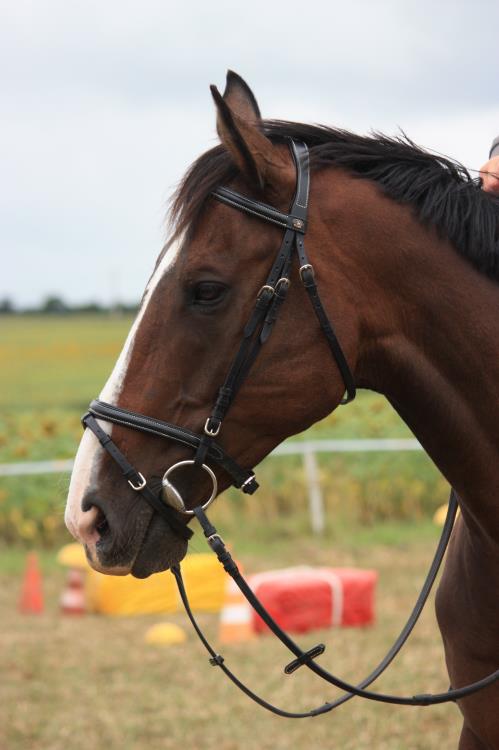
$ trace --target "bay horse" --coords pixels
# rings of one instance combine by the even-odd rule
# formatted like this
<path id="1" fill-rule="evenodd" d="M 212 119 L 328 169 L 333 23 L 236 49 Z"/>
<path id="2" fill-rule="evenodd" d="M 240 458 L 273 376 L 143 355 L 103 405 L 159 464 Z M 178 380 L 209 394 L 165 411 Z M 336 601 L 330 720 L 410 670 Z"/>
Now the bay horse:
<path id="1" fill-rule="evenodd" d="M 499 206 L 496 198 L 484 193 L 461 165 L 429 154 L 405 138 L 363 137 L 331 128 L 262 119 L 254 94 L 239 76 L 229 71 L 224 96 L 212 87 L 221 144 L 202 155 L 190 168 L 177 191 L 172 209 L 173 235 L 160 255 L 121 355 L 99 398 L 110 405 L 183 426 L 184 444 L 128 429 L 129 424 L 94 420 L 102 440 L 87 428 L 78 449 L 66 510 L 66 523 L 71 533 L 84 544 L 90 564 L 103 573 L 144 577 L 177 564 L 187 551 L 184 521 L 166 516 L 135 496 L 146 484 L 153 506 L 166 468 L 185 461 L 169 491 L 190 510 L 204 502 L 212 480 L 193 466 L 189 438 L 206 428 L 216 391 L 238 347 L 258 290 L 262 290 L 270 262 L 282 240 L 282 229 L 212 197 L 223 185 L 286 214 L 295 189 L 296 171 L 288 144 L 292 138 L 308 145 L 311 175 L 307 236 L 308 252 L 325 295 L 324 310 L 334 327 L 355 386 L 384 393 L 458 495 L 461 513 L 454 530 L 435 603 L 451 684 L 455 688 L 479 679 L 499 666 L 499 396 Z M 329 414 L 341 403 L 346 382 L 309 307 L 296 264 L 290 270 L 289 294 L 265 348 L 256 358 L 225 419 L 218 443 L 238 461 L 211 468 L 220 492 L 230 485 L 240 466 L 256 465 L 278 444 Z M 464 719 L 459 750 L 499 749 L 499 688 L 497 683 L 459 703 Z M 102 446 L 111 432 L 123 463 L 117 466 Z M 129 487 L 121 475 L 128 467 L 124 455 L 141 464 Z"/>

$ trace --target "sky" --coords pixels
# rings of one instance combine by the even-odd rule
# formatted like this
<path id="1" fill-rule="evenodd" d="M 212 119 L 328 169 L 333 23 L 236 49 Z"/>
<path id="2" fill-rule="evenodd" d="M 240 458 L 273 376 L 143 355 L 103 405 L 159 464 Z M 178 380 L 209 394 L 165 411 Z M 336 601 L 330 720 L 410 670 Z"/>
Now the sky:
<path id="1" fill-rule="evenodd" d="M 375 129 L 393 135 L 401 129 L 420 145 L 445 153 L 478 170 L 486 159 L 492 139 L 499 134 L 499 4 L 496 0 L 450 1 L 335 0 L 226 2 L 94 0 L 0 0 L 0 299 L 7 296 L 20 306 L 35 305 L 54 293 L 72 303 L 138 301 L 165 239 L 168 197 L 194 158 L 217 142 L 214 109 L 208 85 L 215 82 L 222 92 L 228 67 L 243 75 L 257 97 L 263 116 L 341 126 L 363 134 Z"/>

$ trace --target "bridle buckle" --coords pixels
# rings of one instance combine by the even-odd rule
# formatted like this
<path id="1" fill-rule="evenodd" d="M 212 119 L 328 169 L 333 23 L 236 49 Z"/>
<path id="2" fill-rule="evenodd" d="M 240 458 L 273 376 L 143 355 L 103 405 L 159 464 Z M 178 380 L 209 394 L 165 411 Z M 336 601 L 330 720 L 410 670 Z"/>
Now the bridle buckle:
<path id="1" fill-rule="evenodd" d="M 303 283 L 305 283 L 305 280 L 303 274 L 304 272 L 309 271 L 313 281 L 315 277 L 314 269 L 312 265 L 308 263 L 303 265 L 299 268 L 299 271 L 300 277 Z"/>
<path id="2" fill-rule="evenodd" d="M 257 295 L 257 299 L 258 301 L 265 292 L 270 292 L 270 296 L 272 297 L 274 295 L 275 291 L 274 287 L 270 286 L 272 285 L 264 284 L 260 289 Z"/>
<path id="3" fill-rule="evenodd" d="M 219 419 L 216 428 L 211 428 L 210 425 L 211 422 L 214 421 L 212 417 L 208 417 L 206 421 L 204 426 L 204 430 L 205 434 L 211 437 L 216 437 L 219 433 L 221 426 L 221 422 Z"/>
<path id="4" fill-rule="evenodd" d="M 133 484 L 132 480 L 128 479 L 128 483 L 134 491 L 139 491 L 143 489 L 146 485 L 147 481 L 141 472 L 137 472 L 137 474 L 140 480 L 140 482 L 136 485 Z"/>
<path id="5" fill-rule="evenodd" d="M 286 277 L 281 277 L 277 282 L 275 286 L 275 292 L 276 294 L 280 293 L 281 287 L 284 287 L 284 294 L 286 294 L 288 290 L 291 283 L 290 279 Z"/>

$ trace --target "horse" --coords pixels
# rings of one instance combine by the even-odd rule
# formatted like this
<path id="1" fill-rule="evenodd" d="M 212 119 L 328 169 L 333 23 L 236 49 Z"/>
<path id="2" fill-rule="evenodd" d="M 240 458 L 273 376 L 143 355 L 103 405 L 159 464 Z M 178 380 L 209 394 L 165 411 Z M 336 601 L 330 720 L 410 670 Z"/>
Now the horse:
<path id="1" fill-rule="evenodd" d="M 210 462 L 209 442 L 217 432 L 209 417 L 218 386 L 238 348 L 256 297 L 265 293 L 267 268 L 282 240 L 282 228 L 215 198 L 225 188 L 286 214 L 295 189 L 296 169 L 288 144 L 291 138 L 308 146 L 311 176 L 308 204 L 307 245 L 314 276 L 325 290 L 324 313 L 332 322 L 355 387 L 375 390 L 387 398 L 456 492 L 461 512 L 455 526 L 435 602 L 451 685 L 455 688 L 479 679 L 498 667 L 499 511 L 499 385 L 499 205 L 461 165 L 445 157 L 432 155 L 405 137 L 359 136 L 336 128 L 262 119 L 254 94 L 243 79 L 229 71 L 224 95 L 211 86 L 221 143 L 199 157 L 184 176 L 172 203 L 172 231 L 145 289 L 138 315 L 99 399 L 125 414 L 138 412 L 183 428 L 184 441 L 164 441 L 157 433 L 130 430 L 130 421 L 94 419 L 95 430 L 84 430 L 72 474 L 65 517 L 69 531 L 84 544 L 91 566 L 105 574 L 145 576 L 177 565 L 187 550 L 186 512 L 204 503 L 212 485 L 214 496 L 232 484 L 231 466 L 254 466 L 286 438 L 304 430 L 339 407 L 345 392 L 345 370 L 330 357 L 330 347 L 307 303 L 302 270 L 290 265 L 286 300 L 266 344 L 251 363 L 224 418 L 218 444 L 238 462 L 213 465 L 210 476 L 199 468 Z M 458 702 L 463 716 L 459 750 L 499 749 L 498 683 Z M 178 510 L 165 515 L 156 499 L 166 467 L 177 467 L 174 482 L 166 481 L 166 493 Z M 140 473 L 131 474 L 125 456 L 140 462 Z M 147 485 L 151 503 L 137 501 L 137 493 Z M 103 447 L 111 434 L 115 455 L 111 457 Z M 189 437 L 203 430 L 205 436 L 196 442 Z M 239 484 L 254 483 L 250 472 Z M 191 460 L 194 445 L 203 455 Z"/>

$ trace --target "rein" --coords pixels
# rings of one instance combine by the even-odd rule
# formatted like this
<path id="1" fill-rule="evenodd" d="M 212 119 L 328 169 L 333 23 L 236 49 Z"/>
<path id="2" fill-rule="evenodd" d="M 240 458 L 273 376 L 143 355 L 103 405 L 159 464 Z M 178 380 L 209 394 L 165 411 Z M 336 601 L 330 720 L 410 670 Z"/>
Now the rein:
<path id="1" fill-rule="evenodd" d="M 327 713 L 355 696 L 379 702 L 402 705 L 424 706 L 459 700 L 492 684 L 499 679 L 499 670 L 474 683 L 442 693 L 401 696 L 373 692 L 367 689 L 388 667 L 409 637 L 427 600 L 448 545 L 458 506 L 457 496 L 452 489 L 446 520 L 435 555 L 415 606 L 396 641 L 374 670 L 357 685 L 350 684 L 327 671 L 314 661 L 326 650 L 324 644 L 319 644 L 305 652 L 280 627 L 266 610 L 243 577 L 217 531 L 204 512 L 217 495 L 217 478 L 207 462 L 216 464 L 230 476 L 233 485 L 248 494 L 253 494 L 258 487 L 253 470 L 240 467 L 215 440 L 232 403 L 261 349 L 271 334 L 290 285 L 290 276 L 294 255 L 298 257 L 300 278 L 345 385 L 345 395 L 340 403 L 345 404 L 355 399 L 356 389 L 352 372 L 320 298 L 313 268 L 309 261 L 304 245 L 307 222 L 310 176 L 308 148 L 305 143 L 290 140 L 289 145 L 297 173 L 296 190 L 290 211 L 286 214 L 266 204 L 244 196 L 226 187 L 220 187 L 212 193 L 213 198 L 242 212 L 281 227 L 284 231 L 282 243 L 265 282 L 258 293 L 253 309 L 243 331 L 243 338 L 204 426 L 203 434 L 97 400 L 93 401 L 82 419 L 83 425 L 94 433 L 101 445 L 117 463 L 132 489 L 142 496 L 178 536 L 187 541 L 193 534 L 184 521 L 196 515 L 210 547 L 251 606 L 295 658 L 283 669 L 290 675 L 303 665 L 327 682 L 344 691 L 340 698 L 305 712 L 291 712 L 278 708 L 256 694 L 235 676 L 204 636 L 190 608 L 179 565 L 172 567 L 182 601 L 192 625 L 210 655 L 210 664 L 219 667 L 238 688 L 264 708 L 280 716 L 291 718 L 305 718 Z M 195 451 L 194 459 L 177 462 L 165 472 L 162 481 L 162 495 L 155 494 L 142 473 L 133 467 L 99 423 L 98 419 L 141 431 L 186 445 Z M 179 466 L 191 465 L 203 469 L 212 480 L 212 493 L 203 504 L 192 510 L 187 509 L 181 495 L 169 478 Z"/>
<path id="2" fill-rule="evenodd" d="M 496 682 L 499 678 L 499 669 L 482 679 L 463 687 L 436 694 L 420 694 L 412 696 L 400 696 L 373 692 L 365 689 L 382 674 L 397 655 L 407 640 L 417 622 L 427 600 L 443 559 L 451 534 L 458 507 L 457 496 L 452 489 L 444 526 L 433 561 L 415 605 L 407 621 L 398 637 L 383 659 L 367 677 L 356 685 L 349 683 L 316 664 L 314 660 L 326 650 L 325 644 L 319 644 L 304 652 L 289 635 L 282 630 L 253 592 L 239 570 L 224 542 L 201 508 L 194 511 L 209 545 L 226 571 L 234 581 L 250 605 L 280 641 L 296 657 L 284 669 L 284 673 L 290 675 L 302 666 L 306 666 L 325 681 L 344 691 L 344 695 L 332 702 L 327 702 L 308 711 L 292 712 L 284 710 L 266 701 L 241 682 L 225 663 L 224 657 L 215 651 L 202 632 L 194 616 L 189 604 L 179 565 L 172 567 L 172 573 L 176 580 L 180 596 L 187 614 L 198 636 L 210 655 L 210 664 L 221 668 L 228 678 L 249 697 L 268 711 L 286 718 L 307 718 L 330 712 L 355 696 L 381 703 L 412 706 L 426 706 L 455 701 L 466 697 Z"/>

